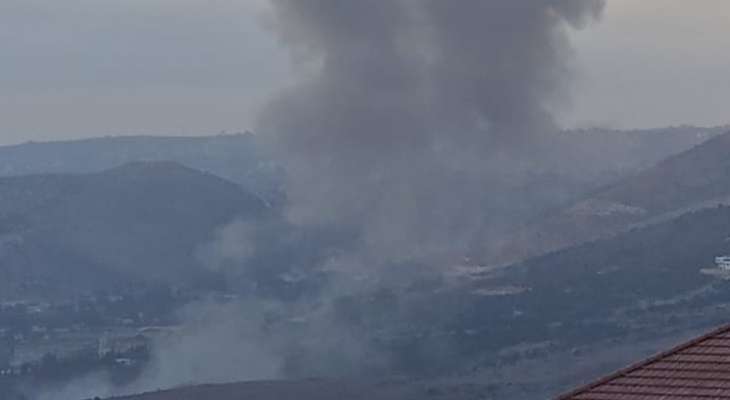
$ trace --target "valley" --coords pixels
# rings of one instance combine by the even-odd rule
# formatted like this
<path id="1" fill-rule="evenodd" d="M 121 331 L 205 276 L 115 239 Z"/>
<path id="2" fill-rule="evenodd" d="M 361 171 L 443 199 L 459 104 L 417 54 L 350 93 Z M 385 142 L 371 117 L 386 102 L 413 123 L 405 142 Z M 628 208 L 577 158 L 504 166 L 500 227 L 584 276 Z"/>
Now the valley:
<path id="1" fill-rule="evenodd" d="M 559 392 L 625 363 L 638 353 L 651 354 L 663 345 L 724 321 L 730 302 L 727 281 L 699 272 L 711 267 L 715 256 L 730 253 L 730 209 L 722 205 L 723 174 L 717 175 L 691 196 L 676 194 L 689 189 L 662 170 L 689 172 L 687 165 L 717 169 L 727 136 L 717 136 L 708 142 L 610 185 L 583 200 L 579 196 L 556 215 L 586 213 L 592 217 L 573 220 L 571 230 L 549 222 L 540 229 L 568 237 L 583 226 L 595 229 L 598 217 L 618 228 L 581 236 L 583 240 L 502 268 L 480 267 L 469 259 L 441 270 L 425 270 L 417 265 L 396 266 L 403 277 L 385 282 L 377 276 L 348 277 L 345 270 L 319 268 L 323 260 L 334 260 L 332 250 L 349 246 L 346 234 L 325 231 L 299 231 L 277 216 L 278 210 L 236 184 L 173 162 L 135 162 L 99 172 L 53 174 L 0 178 L 4 274 L 3 339 L 11 348 L 2 381 L 20 396 L 35 385 L 73 399 L 157 390 L 157 385 L 192 387 L 152 393 L 140 399 L 163 399 L 167 396 L 200 396 L 202 391 L 239 396 L 244 392 L 265 399 L 310 392 L 313 399 L 348 390 L 381 398 L 419 398 L 470 399 L 536 399 Z M 193 371 L 155 381 L 143 377 L 168 375 L 165 353 L 192 340 L 217 340 L 196 330 L 197 323 L 227 326 L 239 314 L 263 301 L 270 303 L 266 318 L 223 330 L 224 336 L 246 334 L 264 353 L 232 349 L 232 355 L 266 357 L 274 368 L 258 378 L 287 378 L 281 384 L 267 383 L 198 387 L 185 382 L 196 377 Z M 663 197 L 678 199 L 661 207 L 611 194 L 632 186 L 636 180 L 672 180 L 673 186 L 655 184 Z M 357 291 L 322 296 L 334 280 L 342 283 L 355 278 L 371 282 Z M 365 346 L 353 354 L 359 361 L 321 356 L 339 346 Z M 310 340 L 322 324 L 341 338 L 331 343 Z M 236 376 L 202 374 L 199 383 L 224 382 Z M 138 343 L 106 354 L 103 343 Z M 94 379 L 92 384 L 79 384 L 102 369 L 108 377 Z M 230 310 L 209 320 L 202 316 L 217 309 Z M 249 251 L 233 251 L 248 242 L 255 243 Z M 387 376 L 402 376 L 392 383 L 379 383 Z M 64 374 L 53 373 L 53 365 L 63 366 Z M 719 157 L 708 157 L 704 148 L 711 148 Z M 243 364 L 223 358 L 235 369 Z M 333 377 L 310 382 L 308 377 Z M 240 379 L 257 380 L 256 373 Z M 368 377 L 352 381 L 352 374 Z"/>

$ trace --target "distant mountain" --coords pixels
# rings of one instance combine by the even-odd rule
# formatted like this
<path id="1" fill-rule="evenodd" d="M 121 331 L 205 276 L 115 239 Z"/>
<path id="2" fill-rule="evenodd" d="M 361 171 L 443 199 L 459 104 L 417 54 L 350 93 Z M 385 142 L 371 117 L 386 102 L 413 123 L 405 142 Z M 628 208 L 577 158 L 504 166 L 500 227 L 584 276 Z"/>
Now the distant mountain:
<path id="1" fill-rule="evenodd" d="M 3 278 L 0 286 L 5 294 L 33 287 L 43 292 L 63 288 L 78 290 L 103 287 L 116 279 L 126 281 L 139 279 L 175 283 L 187 282 L 206 273 L 194 253 L 201 244 L 213 239 L 215 230 L 237 218 L 252 220 L 262 218 L 269 210 L 262 200 L 233 183 L 208 173 L 198 171 L 173 162 L 139 162 L 92 174 L 63 174 L 0 178 L 0 268 Z"/>
<path id="2" fill-rule="evenodd" d="M 563 158 L 571 161 L 573 169 L 577 167 L 585 176 L 592 177 L 608 174 L 619 176 L 648 168 L 668 157 L 685 151 L 717 135 L 730 131 L 730 126 L 725 126 L 706 128 L 686 126 L 638 130 L 615 130 L 598 128 L 566 131 L 559 136 L 560 145 L 567 151 Z"/>
<path id="3" fill-rule="evenodd" d="M 98 172 L 134 161 L 175 161 L 187 166 L 212 173 L 239 184 L 268 201 L 281 200 L 281 173 L 273 162 L 263 154 L 253 133 L 240 134 L 192 137 L 126 136 L 42 143 L 28 143 L 12 146 L 0 146 L 0 176 L 57 173 L 87 173 Z M 658 129 L 625 131 L 602 129 L 564 131 L 557 139 L 556 148 L 564 149 L 558 158 L 566 163 L 557 167 L 559 175 L 567 175 L 585 182 L 583 186 L 593 188 L 597 185 L 613 182 L 626 174 L 651 165 L 666 157 L 683 151 L 715 135 L 728 130 L 728 128 L 704 128 L 684 126 Z"/>
<path id="4" fill-rule="evenodd" d="M 491 243 L 487 252 L 493 261 L 502 262 L 524 259 L 551 251 L 614 234 L 634 227 L 670 219 L 690 210 L 727 203 L 730 199 L 730 132 L 715 137 L 682 153 L 667 158 L 651 167 L 603 188 L 566 207 L 547 213 L 500 242 Z"/>
<path id="5" fill-rule="evenodd" d="M 507 211 L 520 202 L 529 212 L 550 202 L 536 196 L 556 193 L 562 206 L 529 225 L 499 250 L 521 250 L 503 253 L 527 261 L 464 280 L 429 273 L 414 283 L 391 285 L 331 299 L 327 319 L 362 337 L 362 343 L 388 356 L 387 370 L 403 376 L 439 373 L 454 379 L 432 384 L 305 381 L 201 386 L 152 393 L 129 399 L 242 398 L 349 398 L 536 399 L 587 378 L 581 368 L 600 342 L 625 345 L 631 358 L 637 336 L 651 343 L 659 335 L 675 335 L 725 316 L 720 306 L 730 303 L 728 283 L 698 271 L 726 252 L 730 212 L 728 208 L 708 208 L 684 215 L 688 211 L 715 203 L 726 193 L 720 187 L 728 176 L 722 155 L 730 146 L 729 133 L 639 172 L 645 166 L 717 135 L 715 131 L 690 128 L 660 132 L 566 131 L 555 148 L 566 154 L 557 172 L 536 171 L 534 180 L 505 197 Z M 261 193 L 276 193 L 276 169 L 253 150 L 250 160 L 239 160 L 241 153 L 228 140 L 254 143 L 251 136 L 214 138 L 114 138 L 0 148 L 0 161 L 8 174 L 52 170 L 57 172 L 0 179 L 0 294 L 94 290 L 108 283 L 139 281 L 206 284 L 217 277 L 202 265 L 197 251 L 234 218 L 257 222 L 272 212 Z M 321 253 L 335 256 L 349 233 L 298 231 L 263 222 L 262 241 L 283 243 L 258 249 L 249 268 L 226 281 L 243 288 L 253 279 L 259 294 L 297 297 L 292 286 L 310 280 L 308 265 L 322 265 Z M 285 358 L 294 379 L 319 374 L 315 360 L 328 357 L 315 346 L 295 349 L 293 358 Z M 307 334 L 308 319 L 285 316 L 279 326 Z M 266 184 L 236 175 L 236 171 L 251 171 Z M 215 164 L 220 154 L 230 154 L 231 164 Z M 7 163 L 2 152 L 16 157 L 16 151 L 29 151 Z M 188 166 L 172 162 L 123 162 L 135 160 L 176 160 Z M 211 175 L 216 171 L 229 178 L 238 176 L 237 183 Z M 611 183 L 585 196 L 585 189 Z M 588 150 L 603 142 L 602 151 Z M 216 142 L 208 153 L 204 144 Z M 94 148 L 108 156 L 97 158 Z M 560 365 L 549 357 L 559 354 Z M 619 366 L 628 360 L 616 357 Z M 193 164 L 209 172 L 191 169 Z"/>
<path id="6" fill-rule="evenodd" d="M 730 194 L 730 131 L 712 139 L 690 150 L 669 158 L 651 168 L 610 187 L 593 197 L 600 201 L 619 202 L 643 209 L 653 216 L 712 199 L 721 199 Z"/>
<path id="7" fill-rule="evenodd" d="M 98 172 L 132 162 L 147 161 L 174 161 L 190 167 L 209 172 L 240 184 L 250 191 L 268 200 L 278 195 L 277 169 L 257 150 L 255 136 L 249 133 L 241 134 L 193 137 L 170 137 L 136 136 L 104 137 L 81 140 L 39 143 L 32 142 L 13 146 L 0 146 L 0 176 L 57 173 L 89 173 Z"/>

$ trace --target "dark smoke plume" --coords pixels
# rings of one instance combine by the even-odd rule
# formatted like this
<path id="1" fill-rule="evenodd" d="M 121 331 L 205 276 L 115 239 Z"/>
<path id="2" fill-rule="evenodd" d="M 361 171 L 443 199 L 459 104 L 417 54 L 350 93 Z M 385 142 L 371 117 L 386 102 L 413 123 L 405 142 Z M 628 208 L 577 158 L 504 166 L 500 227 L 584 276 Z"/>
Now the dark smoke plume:
<path id="1" fill-rule="evenodd" d="M 517 184 L 524 175 L 542 167 L 541 154 L 556 128 L 549 108 L 565 100 L 570 74 L 571 49 L 568 34 L 569 28 L 580 28 L 600 15 L 604 0 L 398 0 L 354 1 L 330 0 L 274 0 L 275 26 L 285 44 L 310 68 L 307 80 L 282 94 L 262 113 L 259 129 L 287 168 L 291 218 L 301 223 L 344 223 L 359 227 L 368 253 L 390 258 L 411 259 L 466 253 L 466 247 L 495 214 L 505 211 L 498 198 L 502 188 Z"/>

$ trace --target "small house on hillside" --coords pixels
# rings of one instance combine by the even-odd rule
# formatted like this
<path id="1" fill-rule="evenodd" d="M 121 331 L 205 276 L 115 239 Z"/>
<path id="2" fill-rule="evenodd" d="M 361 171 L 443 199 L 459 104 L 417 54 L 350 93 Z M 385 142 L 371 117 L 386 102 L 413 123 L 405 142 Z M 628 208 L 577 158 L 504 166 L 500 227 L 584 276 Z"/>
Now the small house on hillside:
<path id="1" fill-rule="evenodd" d="M 730 271 L 730 256 L 717 256 L 719 257 L 715 257 L 715 262 L 718 268 L 722 269 L 720 270 Z"/>
<path id="2" fill-rule="evenodd" d="M 557 398 L 557 400 L 725 400 L 730 400 L 730 325 L 728 325 L 615 373 Z"/>

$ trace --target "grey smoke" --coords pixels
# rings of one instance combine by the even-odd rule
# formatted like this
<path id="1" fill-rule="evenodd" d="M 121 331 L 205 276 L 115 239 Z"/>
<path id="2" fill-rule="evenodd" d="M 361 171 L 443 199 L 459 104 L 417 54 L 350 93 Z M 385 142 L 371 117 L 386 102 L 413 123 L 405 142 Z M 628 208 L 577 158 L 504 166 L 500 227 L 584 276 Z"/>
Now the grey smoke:
<path id="1" fill-rule="evenodd" d="M 125 385 L 115 384 L 106 373 L 94 373 L 58 386 L 27 389 L 26 394 L 31 398 L 42 400 L 74 400 L 127 395 L 190 385 L 293 378 L 308 378 L 326 376 L 353 376 L 372 371 L 386 371 L 389 361 L 388 356 L 377 350 L 351 326 L 337 319 L 333 310 L 335 295 L 323 294 L 322 299 L 312 302 L 283 303 L 250 298 L 231 301 L 222 304 L 210 299 L 191 303 L 179 311 L 179 316 L 184 322 L 175 332 L 152 341 L 150 362 L 135 381 Z"/>
<path id="2" fill-rule="evenodd" d="M 389 356 L 372 347 L 354 323 L 348 322 L 347 308 L 339 312 L 337 302 L 387 283 L 396 287 L 402 275 L 413 280 L 412 275 L 389 269 L 387 276 L 371 270 L 373 265 L 412 260 L 433 262 L 465 255 L 495 215 L 511 209 L 513 198 L 501 194 L 525 182 L 525 176 L 552 163 L 551 137 L 557 129 L 549 111 L 566 101 L 571 74 L 571 51 L 568 30 L 581 28 L 601 15 L 603 0 L 349 0 L 272 0 L 275 12 L 274 27 L 307 72 L 308 79 L 281 94 L 261 115 L 258 132 L 286 169 L 290 219 L 301 224 L 350 226 L 361 231 L 361 254 L 336 254 L 319 267 L 336 277 L 315 296 L 292 303 L 266 303 L 259 299 L 244 299 L 232 305 L 196 304 L 187 309 L 182 335 L 177 342 L 156 344 L 153 365 L 134 389 L 150 389 L 194 382 L 296 377 L 305 365 L 314 376 L 388 369 Z M 228 265 L 246 265 L 256 248 L 253 227 L 236 221 L 221 230 L 211 243 L 199 249 L 199 257 L 215 270 L 225 270 Z M 405 304 L 398 311 L 406 322 L 412 313 Z M 446 341 L 435 341 L 429 349 L 449 346 Z M 272 328 L 268 312 L 273 312 L 279 322 Z"/>
<path id="3" fill-rule="evenodd" d="M 205 383 L 222 383 L 246 380 L 263 380 L 281 378 L 284 358 L 277 350 L 278 343 L 276 339 L 268 336 L 264 329 L 266 314 L 281 306 L 260 301 L 235 301 L 222 304 L 209 299 L 192 303 L 179 310 L 179 318 L 185 322 L 174 332 L 155 338 L 151 341 L 151 360 L 137 380 L 125 385 L 115 384 L 106 373 L 93 373 L 69 383 L 56 387 L 28 389 L 28 395 L 39 400 L 74 400 L 127 395 L 186 385 Z"/>
<path id="4" fill-rule="evenodd" d="M 106 374 L 101 373 L 99 374 L 91 374 L 75 380 L 67 384 L 56 387 L 26 388 L 24 395 L 31 399 L 38 400 L 72 400 L 91 399 L 97 396 L 105 398 L 113 396 L 121 393 L 111 384 L 111 381 Z"/>
<path id="5" fill-rule="evenodd" d="M 218 272 L 226 272 L 227 270 L 239 268 L 246 265 L 246 261 L 255 253 L 256 245 L 254 240 L 256 227 L 252 222 L 241 219 L 235 219 L 235 220 L 217 229 L 211 241 L 199 247 L 196 252 L 197 257 L 202 265 L 211 270 Z"/>
<path id="6" fill-rule="evenodd" d="M 222 304 L 211 301 L 203 301 L 190 304 L 181 311 L 181 318 L 185 321 L 177 334 L 154 342 L 152 361 L 139 381 L 135 383 L 136 391 L 150 390 L 156 387 L 171 387 L 188 384 L 232 382 L 250 380 L 266 380 L 299 377 L 329 376 L 359 372 L 360 366 L 380 366 L 386 361 L 348 326 L 333 318 L 331 296 L 323 296 L 327 301 L 303 301 L 288 303 L 252 298 L 243 298 Z"/>
<path id="7" fill-rule="evenodd" d="M 291 219 L 302 224 L 348 224 L 360 228 L 366 253 L 389 259 L 420 259 L 462 255 L 492 216 L 500 211 L 499 192 L 549 162 L 550 134 L 557 129 L 549 111 L 566 101 L 571 74 L 571 48 L 567 31 L 583 27 L 600 16 L 604 0 L 461 0 L 457 2 L 432 0 L 352 1 L 328 0 L 272 0 L 275 10 L 274 27 L 307 71 L 309 78 L 281 94 L 260 116 L 259 131 L 287 168 Z"/>
<path id="8" fill-rule="evenodd" d="M 185 384 L 200 383 L 218 383 L 245 380 L 259 380 L 280 378 L 280 360 L 264 330 L 264 319 L 271 306 L 262 302 L 230 302 L 222 305 L 209 301 L 191 303 L 183 309 L 180 316 L 185 322 L 177 333 L 168 337 L 160 338 L 153 343 L 152 361 L 137 384 L 149 390 L 155 387 L 172 387 Z"/>

